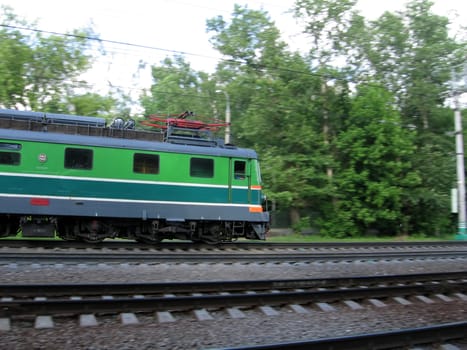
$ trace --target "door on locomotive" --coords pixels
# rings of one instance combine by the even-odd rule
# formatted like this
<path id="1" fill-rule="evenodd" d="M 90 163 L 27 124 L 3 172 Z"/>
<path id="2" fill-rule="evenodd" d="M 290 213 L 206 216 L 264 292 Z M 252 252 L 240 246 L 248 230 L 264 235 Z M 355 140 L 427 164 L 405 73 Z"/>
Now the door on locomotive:
<path id="1" fill-rule="evenodd" d="M 234 158 L 230 158 L 229 170 L 229 183 L 228 198 L 229 202 L 234 203 L 251 203 L 251 159 Z"/>

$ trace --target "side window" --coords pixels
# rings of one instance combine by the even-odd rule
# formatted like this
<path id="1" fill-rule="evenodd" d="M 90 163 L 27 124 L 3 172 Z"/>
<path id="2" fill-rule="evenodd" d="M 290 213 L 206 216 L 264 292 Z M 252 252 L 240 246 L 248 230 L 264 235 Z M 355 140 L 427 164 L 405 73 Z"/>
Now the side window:
<path id="1" fill-rule="evenodd" d="M 78 169 L 91 170 L 93 166 L 93 151 L 88 149 L 66 148 L 65 151 L 65 162 L 64 164 L 65 168 L 74 169 Z"/>
<path id="2" fill-rule="evenodd" d="M 7 165 L 19 165 L 20 163 L 20 153 L 8 152 L 6 152 L 0 151 L 0 164 Z"/>
<path id="3" fill-rule="evenodd" d="M 240 180 L 244 180 L 246 177 L 246 162 L 244 161 L 234 161 L 234 178 Z"/>
<path id="4" fill-rule="evenodd" d="M 0 164 L 5 165 L 20 165 L 21 155 L 19 152 L 21 150 L 22 146 L 21 144 L 11 143 L 6 143 L 0 142 Z"/>
<path id="5" fill-rule="evenodd" d="M 133 170 L 135 173 L 154 174 L 159 174 L 159 156 L 157 155 L 135 153 L 133 160 Z"/>
<path id="6" fill-rule="evenodd" d="M 190 176 L 195 177 L 212 178 L 214 175 L 214 161 L 213 159 L 201 158 L 191 158 L 190 163 Z"/>

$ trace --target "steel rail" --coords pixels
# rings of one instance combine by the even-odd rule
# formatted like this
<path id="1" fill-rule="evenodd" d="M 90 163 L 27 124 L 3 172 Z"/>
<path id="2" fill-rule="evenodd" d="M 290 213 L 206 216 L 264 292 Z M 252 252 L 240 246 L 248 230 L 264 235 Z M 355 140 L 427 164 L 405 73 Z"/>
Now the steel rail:
<path id="1" fill-rule="evenodd" d="M 419 284 L 398 286 L 380 286 L 376 287 L 307 291 L 275 291 L 256 293 L 219 294 L 211 295 L 168 296 L 141 298 L 125 297 L 108 299 L 94 298 L 85 299 L 25 300 L 0 300 L 0 317 L 8 317 L 22 315 L 42 315 L 65 314 L 96 313 L 141 312 L 148 312 L 172 310 L 184 311 L 201 308 L 219 308 L 247 306 L 297 304 L 305 304 L 315 302 L 334 302 L 344 300 L 359 300 L 371 298 L 385 298 L 398 296 L 417 295 L 442 294 L 457 292 L 464 292 L 467 288 L 467 282 L 453 282 L 444 284 Z"/>
<path id="2" fill-rule="evenodd" d="M 213 245 L 202 243 L 182 242 L 178 241 L 172 242 L 163 242 L 156 244 L 144 244 L 132 241 L 119 240 L 115 241 L 106 241 L 94 244 L 72 241 L 46 240 L 19 240 L 2 238 L 0 241 L 0 247 L 20 248 L 25 247 L 34 248 L 41 247 L 45 249 L 61 248 L 66 249 L 94 249 L 98 250 L 107 249 L 115 250 L 122 249 L 161 251 L 166 250 L 214 250 L 237 249 L 255 250 L 276 249 L 351 249 L 359 248 L 379 250 L 384 249 L 443 249 L 455 247 L 465 249 L 467 249 L 467 242 L 459 241 L 433 241 L 395 242 L 314 242 L 313 243 L 307 242 L 284 243 L 278 242 L 236 242 Z"/>
<path id="3" fill-rule="evenodd" d="M 249 280 L 182 282 L 138 283 L 86 283 L 72 284 L 68 283 L 40 284 L 0 284 L 0 297 L 8 297 L 23 298 L 40 296 L 41 297 L 74 296 L 107 295 L 127 295 L 136 294 L 140 295 L 151 294 L 180 293 L 201 293 L 250 291 L 279 290 L 305 288 L 331 288 L 359 286 L 359 287 L 385 284 L 418 283 L 426 282 L 435 283 L 458 281 L 467 281 L 467 270 L 457 272 L 451 272 L 420 274 L 391 275 L 375 276 L 362 276 L 339 278 L 278 279 L 274 280 Z"/>
<path id="4" fill-rule="evenodd" d="M 83 262 L 90 263 L 94 262 L 119 263 L 166 262 L 220 262 L 224 263 L 241 261 L 252 262 L 276 261 L 285 262 L 310 261 L 353 261 L 357 260 L 376 261 L 390 259 L 424 259 L 467 258 L 467 250 L 463 251 L 421 251 L 387 252 L 278 252 L 271 253 L 251 252 L 200 252 L 196 253 L 186 252 L 137 252 L 131 253 L 125 252 L 91 252 L 87 251 L 77 252 L 33 251 L 29 252 L 19 251 L 0 251 L 0 263 L 38 263 L 42 262 L 53 263 L 72 263 Z"/>
<path id="5" fill-rule="evenodd" d="M 404 349 L 418 345 L 436 343 L 462 339 L 466 339 L 467 329 L 467 322 L 457 322 L 451 323 L 383 332 L 362 334 L 350 336 L 331 338 L 326 338 L 313 340 L 271 344 L 234 347 L 217 348 L 216 350 L 273 350 L 277 349 L 296 350 L 368 350 L 379 350 L 400 348 Z"/>

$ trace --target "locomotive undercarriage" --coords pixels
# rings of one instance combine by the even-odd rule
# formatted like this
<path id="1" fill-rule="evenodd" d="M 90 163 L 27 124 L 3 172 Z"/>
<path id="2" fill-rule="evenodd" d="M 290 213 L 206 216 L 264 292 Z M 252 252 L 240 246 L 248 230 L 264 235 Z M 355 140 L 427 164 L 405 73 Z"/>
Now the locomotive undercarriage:
<path id="1" fill-rule="evenodd" d="M 4 215 L 0 217 L 0 238 L 3 237 L 13 236 L 17 234 L 19 227 L 19 218 L 12 216 L 8 215 Z"/>
<path id="2" fill-rule="evenodd" d="M 97 243 L 107 239 L 117 238 L 130 239 L 149 244 L 154 244 L 166 239 L 173 239 L 190 240 L 194 242 L 204 242 L 210 244 L 214 244 L 233 241 L 241 237 L 252 239 L 259 239 L 255 229 L 261 229 L 244 221 L 209 221 L 161 220 L 139 220 L 104 218 L 37 217 L 26 216 L 16 217 L 4 216 L 0 222 L 0 237 L 13 236 L 21 229 L 23 237 L 47 237 L 52 238 L 57 236 L 64 240 L 77 241 L 82 241 L 90 243 Z"/>

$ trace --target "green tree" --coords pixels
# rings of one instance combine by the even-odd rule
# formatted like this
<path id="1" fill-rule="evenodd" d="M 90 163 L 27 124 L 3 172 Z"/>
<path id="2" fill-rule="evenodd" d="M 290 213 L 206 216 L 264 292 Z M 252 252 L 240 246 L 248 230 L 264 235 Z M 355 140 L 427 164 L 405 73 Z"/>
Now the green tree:
<path id="1" fill-rule="evenodd" d="M 92 55 L 88 52 L 90 44 L 87 39 L 92 33 L 91 28 L 75 30 L 65 36 L 59 35 L 47 35 L 36 29 L 34 24 L 29 24 L 18 18 L 8 7 L 2 7 L 0 34 L 0 78 L 3 82 L 0 88 L 0 102 L 4 107 L 13 108 L 22 107 L 37 110 L 47 110 L 51 108 L 55 108 L 66 101 L 66 97 L 75 94 L 74 89 L 81 86 L 79 76 L 90 67 Z M 24 26 L 30 29 L 27 31 L 23 30 Z"/>
<path id="2" fill-rule="evenodd" d="M 412 204 L 406 208 L 410 221 L 411 230 L 416 233 L 432 234 L 450 230 L 449 199 L 450 189 L 454 180 L 455 169 L 452 154 L 454 147 L 454 141 L 445 134 L 453 129 L 452 114 L 443 107 L 449 95 L 449 83 L 452 72 L 465 60 L 467 48 L 465 37 L 457 39 L 449 35 L 450 23 L 448 18 L 434 14 L 432 10 L 433 2 L 428 0 L 413 0 L 407 4 L 406 10 L 399 13 L 385 13 L 379 19 L 364 26 L 360 24 L 354 28 L 365 29 L 361 37 L 350 45 L 359 48 L 363 64 L 369 73 L 373 72 L 375 78 L 396 95 L 403 124 L 415 128 L 417 150 L 413 157 L 412 164 L 419 172 L 422 179 L 420 185 L 412 189 L 409 202 Z"/>
<path id="3" fill-rule="evenodd" d="M 231 75 L 249 70 L 254 70 L 258 73 L 261 68 L 271 68 L 281 63 L 280 60 L 276 55 L 284 50 L 287 45 L 280 38 L 280 32 L 268 16 L 267 12 L 258 10 L 250 10 L 235 4 L 232 19 L 229 24 L 222 16 L 207 20 L 207 30 L 216 34 L 212 36 L 210 41 L 218 51 L 225 55 L 226 59 L 221 62 L 220 67 L 229 67 Z"/>
<path id="4" fill-rule="evenodd" d="M 25 97 L 23 93 L 26 88 L 27 82 L 25 78 L 28 66 L 32 60 L 32 52 L 28 44 L 27 38 L 18 30 L 9 29 L 8 27 L 0 27 L 0 78 L 2 82 L 0 85 L 0 104 L 4 107 L 12 107 L 18 104 L 24 104 Z M 2 13 L 0 18 L 6 26 L 17 23 L 15 16 L 9 8 L 1 7 Z"/>
<path id="5" fill-rule="evenodd" d="M 283 64 L 283 59 L 286 48 L 286 44 L 280 39 L 280 32 L 265 11 L 251 10 L 245 7 L 235 5 L 229 22 L 221 16 L 207 20 L 207 31 L 212 34 L 210 41 L 213 45 L 225 58 L 218 64 L 215 76 L 222 90 L 226 91 L 230 96 L 231 103 L 233 128 L 236 132 L 237 140 L 242 145 L 251 147 L 256 145 L 249 135 L 253 129 L 248 122 L 254 122 L 247 110 L 272 110 L 273 114 L 279 115 L 278 111 L 280 92 L 275 90 L 281 83 L 274 81 L 278 70 Z"/>
<path id="6" fill-rule="evenodd" d="M 153 83 L 150 90 L 145 92 L 141 100 L 145 115 L 156 114 L 163 114 L 168 115 L 181 113 L 185 111 L 192 111 L 196 114 L 210 118 L 217 115 L 215 108 L 213 108 L 213 102 L 215 98 L 215 82 L 207 73 L 193 70 L 188 62 L 181 56 L 177 56 L 173 58 L 166 58 L 160 66 L 153 66 L 152 71 Z"/>
<path id="7" fill-rule="evenodd" d="M 449 230 L 450 225 L 448 196 L 455 172 L 452 159 L 453 141 L 445 134 L 452 130 L 452 113 L 444 108 L 449 92 L 449 83 L 452 71 L 465 61 L 467 47 L 465 39 L 465 26 L 461 35 L 456 38 L 449 35 L 450 23 L 448 18 L 434 14 L 432 10 L 433 2 L 428 0 L 411 0 L 403 11 L 392 13 L 388 11 L 375 21 L 368 21 L 354 9 L 355 1 L 297 0 L 295 4 L 295 15 L 304 21 L 304 32 L 310 34 L 310 55 L 313 60 L 328 65 L 346 62 L 341 71 L 347 72 L 346 78 L 358 83 L 375 81 L 395 96 L 394 107 L 400 114 L 400 126 L 412 129 L 411 138 L 416 146 L 416 151 L 410 157 L 410 162 L 419 177 L 418 184 L 408 187 L 404 192 L 401 210 L 404 218 L 402 226 L 407 233 L 431 233 Z M 362 220 L 356 226 L 353 212 L 358 206 L 342 207 L 346 193 L 340 193 L 335 203 L 340 205 L 343 222 L 349 222 L 354 226 L 347 228 L 354 233 L 374 226 L 370 219 Z M 333 136 L 336 145 L 341 144 L 343 135 L 347 135 L 349 124 L 334 124 L 334 128 L 323 128 L 324 138 L 333 142 Z M 334 152 L 335 162 L 344 166 L 340 148 Z M 332 133 L 326 138 L 326 131 Z M 436 160 L 436 165 L 428 160 Z M 364 175 L 364 183 L 368 180 Z"/>
<path id="8" fill-rule="evenodd" d="M 226 21 L 221 16 L 208 21 L 208 28 L 213 34 L 211 42 L 227 58 L 219 64 L 216 74 L 221 80 L 231 97 L 234 115 L 233 124 L 239 144 L 255 148 L 260 154 L 267 196 L 281 207 L 288 208 L 290 217 L 293 224 L 300 222 L 301 215 L 309 216 L 310 207 L 321 208 L 332 196 L 332 184 L 327 177 L 326 170 L 333 162 L 329 150 L 330 146 L 324 143 L 321 132 L 322 128 L 322 96 L 325 95 L 335 102 L 339 100 L 336 89 L 331 88 L 323 94 L 321 76 L 310 71 L 310 63 L 297 53 L 291 53 L 280 37 L 280 33 L 265 11 L 257 11 L 235 6 L 231 21 Z"/>
<path id="9" fill-rule="evenodd" d="M 359 27 L 367 32 L 364 36 L 366 42 L 354 41 L 355 37 L 350 37 L 350 45 L 361 45 L 362 55 L 366 58 L 365 62 L 369 64 L 370 72 L 374 72 L 376 78 L 396 95 L 405 122 L 416 126 L 420 133 L 429 129 L 437 108 L 442 105 L 448 96 L 449 83 L 453 68 L 465 61 L 466 49 L 466 42 L 458 42 L 453 38 L 449 36 L 449 19 L 435 14 L 431 10 L 433 2 L 426 0 L 414 0 L 409 2 L 405 11 L 400 13 L 386 13 L 376 20 L 371 22 L 365 27 Z"/>
<path id="10" fill-rule="evenodd" d="M 92 93 L 85 93 L 87 94 L 73 96 L 68 99 L 68 103 L 72 105 L 74 113 L 78 115 L 89 116 L 103 116 L 101 117 L 109 116 L 115 107 L 117 101 L 109 97 L 105 97 L 98 94 Z"/>
<path id="11" fill-rule="evenodd" d="M 349 50 L 343 39 L 351 26 L 352 14 L 352 10 L 357 1 L 353 0 L 296 0 L 294 6 L 294 13 L 295 17 L 303 22 L 304 32 L 310 36 L 309 47 L 309 54 L 315 66 L 322 66 L 332 65 L 337 56 L 340 56 Z"/>
<path id="12" fill-rule="evenodd" d="M 415 149 L 413 142 L 413 133 L 403 128 L 399 113 L 395 110 L 392 98 L 383 88 L 376 86 L 359 86 L 356 98 L 352 99 L 350 114 L 345 122 L 346 128 L 338 136 L 336 143 L 340 162 L 334 178 L 338 192 L 336 209 L 323 221 L 323 232 L 338 236 L 357 236 L 370 230 L 375 230 L 382 235 L 403 233 L 407 232 L 410 218 L 404 214 L 408 191 L 420 183 L 420 177 L 417 171 L 412 169 L 411 157 Z"/>

